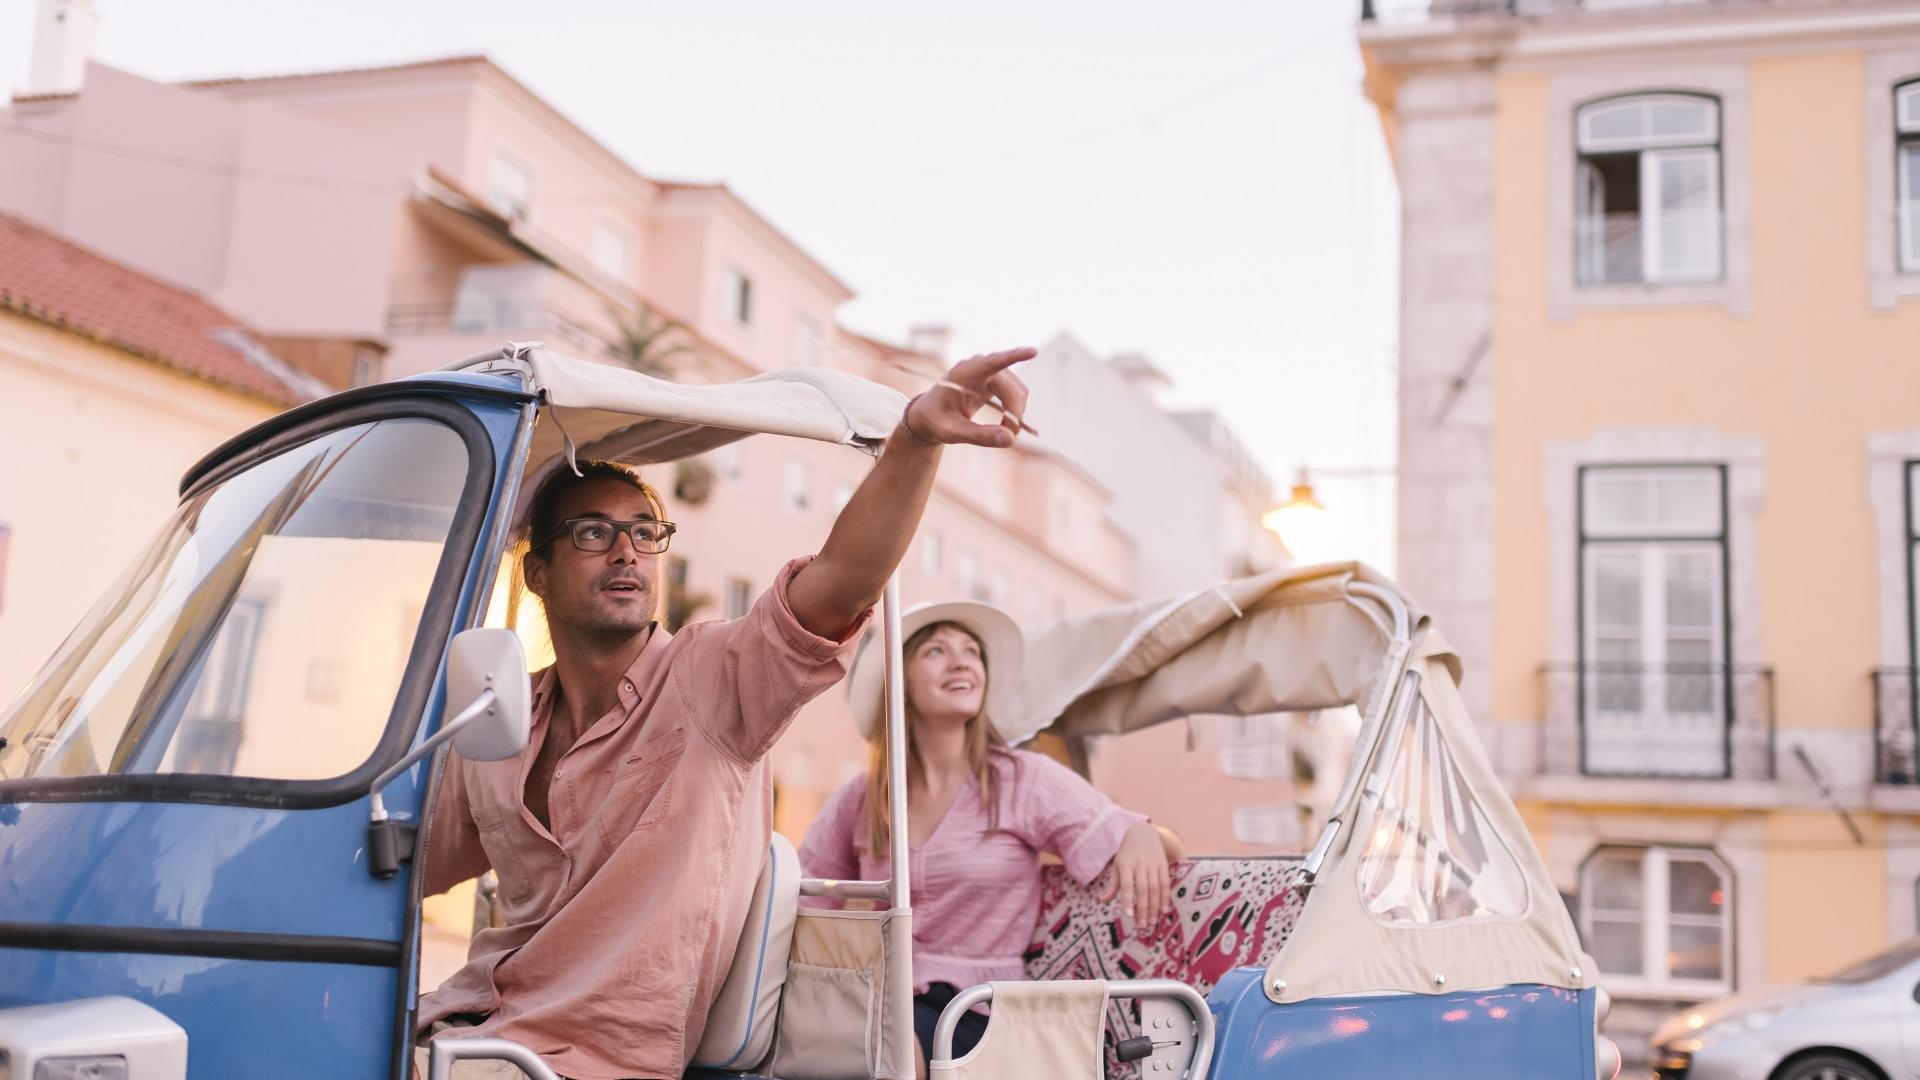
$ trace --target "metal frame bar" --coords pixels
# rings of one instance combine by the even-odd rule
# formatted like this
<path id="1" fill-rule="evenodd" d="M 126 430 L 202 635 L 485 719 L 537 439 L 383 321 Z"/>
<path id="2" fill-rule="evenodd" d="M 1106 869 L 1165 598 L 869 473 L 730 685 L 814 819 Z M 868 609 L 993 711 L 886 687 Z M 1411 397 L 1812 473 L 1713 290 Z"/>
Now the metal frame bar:
<path id="1" fill-rule="evenodd" d="M 906 765 L 906 731 L 899 576 L 897 569 L 888 579 L 883 598 L 884 683 L 886 692 L 886 713 L 889 783 L 890 909 L 899 914 L 910 914 L 910 887 L 908 809 Z"/>
<path id="2" fill-rule="evenodd" d="M 1398 699 L 1399 680 L 1394 678 L 1387 691 L 1379 695 L 1376 706 L 1365 719 L 1355 745 L 1355 754 L 1333 804 L 1334 811 L 1313 848 L 1303 861 L 1302 867 L 1308 881 L 1314 881 L 1351 815 L 1350 811 L 1365 775 L 1369 772 L 1391 710 Z M 1347 587 L 1352 602 L 1373 601 L 1386 609 L 1391 621 L 1389 646 L 1384 665 L 1395 677 L 1404 666 L 1411 643 L 1412 620 L 1404 602 L 1392 591 L 1362 582 L 1350 582 Z"/>
<path id="3" fill-rule="evenodd" d="M 1195 1041 L 1192 1065 L 1185 1075 L 1185 1080 L 1206 1080 L 1212 1063 L 1215 1037 L 1214 1017 L 1199 993 L 1187 984 L 1168 979 L 1110 981 L 1105 983 L 1108 997 L 1172 1000 L 1184 1006 L 1195 1023 Z M 980 984 L 960 992 L 945 1006 L 936 1025 L 928 1062 L 929 1066 L 952 1063 L 952 1041 L 960 1019 L 975 1005 L 992 1001 L 994 991 L 991 984 Z"/>
<path id="4" fill-rule="evenodd" d="M 1915 495 L 1913 479 L 1916 467 L 1920 467 L 1920 460 L 1909 459 L 1902 462 L 1902 484 L 1905 495 L 1903 508 L 1905 517 L 1902 530 L 1906 539 L 1904 554 L 1904 575 L 1907 583 L 1908 677 L 1908 691 L 1912 731 L 1915 737 L 1916 748 L 1920 748 L 1920 692 L 1920 680 L 1915 679 L 1920 670 L 1920 612 L 1916 612 L 1916 592 L 1915 567 L 1916 553 L 1920 551 L 1920 538 L 1915 529 Z M 1875 719 L 1876 739 L 1878 730 L 1878 715 Z"/>
<path id="5" fill-rule="evenodd" d="M 808 897 L 828 897 L 844 899 L 889 900 L 892 896 L 891 880 L 853 880 L 802 878 L 799 887 L 800 895 Z"/>
<path id="6" fill-rule="evenodd" d="M 529 1048 L 515 1041 L 498 1038 L 447 1038 L 430 1040 L 428 1080 L 450 1080 L 453 1064 L 465 1060 L 484 1060 L 505 1061 L 518 1067 L 533 1080 L 562 1080 L 559 1076 Z"/>

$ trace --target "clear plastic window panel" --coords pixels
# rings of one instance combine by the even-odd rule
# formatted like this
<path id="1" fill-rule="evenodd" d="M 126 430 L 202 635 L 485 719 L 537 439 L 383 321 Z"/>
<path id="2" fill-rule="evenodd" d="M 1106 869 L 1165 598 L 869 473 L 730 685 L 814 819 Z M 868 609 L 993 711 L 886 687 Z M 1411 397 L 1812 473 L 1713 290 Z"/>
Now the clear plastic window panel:
<path id="1" fill-rule="evenodd" d="M 0 779 L 83 776 L 110 773 L 192 773 L 309 781 L 345 774 L 365 760 L 384 731 L 456 512 L 468 467 L 465 444 L 449 427 L 427 420 L 391 420 L 334 431 L 260 462 L 187 499 L 133 567 L 111 588 L 18 701 L 0 719 Z"/>
<path id="2" fill-rule="evenodd" d="M 1392 759 L 1391 771 L 1359 865 L 1359 887 L 1369 914 L 1395 925 L 1427 925 L 1481 918 L 1516 918 L 1526 913 L 1527 887 L 1517 860 L 1503 843 L 1466 782 L 1424 698 L 1417 702 Z"/>

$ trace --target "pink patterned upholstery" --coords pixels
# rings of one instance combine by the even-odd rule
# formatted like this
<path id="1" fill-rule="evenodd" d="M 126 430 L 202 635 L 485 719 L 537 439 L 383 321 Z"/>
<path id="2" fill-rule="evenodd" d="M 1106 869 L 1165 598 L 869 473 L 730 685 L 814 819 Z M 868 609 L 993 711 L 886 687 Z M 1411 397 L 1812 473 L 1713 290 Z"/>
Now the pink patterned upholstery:
<path id="1" fill-rule="evenodd" d="M 1045 868 L 1040 919 L 1025 959 L 1029 979 L 1176 979 L 1208 995 L 1219 978 L 1235 967 L 1266 963 L 1285 942 L 1306 900 L 1299 856 L 1283 857 L 1202 857 L 1176 863 L 1172 875 L 1173 910 L 1151 927 L 1124 934 L 1113 902 L 1099 900 L 1109 885 L 1109 874 L 1082 889 L 1058 865 Z M 1138 1032 L 1132 1008 L 1117 1001 L 1109 1005 L 1109 1047 L 1114 1031 L 1126 1038 Z M 1116 1064 L 1109 1056 L 1108 1077 L 1136 1077 L 1134 1066 Z"/>

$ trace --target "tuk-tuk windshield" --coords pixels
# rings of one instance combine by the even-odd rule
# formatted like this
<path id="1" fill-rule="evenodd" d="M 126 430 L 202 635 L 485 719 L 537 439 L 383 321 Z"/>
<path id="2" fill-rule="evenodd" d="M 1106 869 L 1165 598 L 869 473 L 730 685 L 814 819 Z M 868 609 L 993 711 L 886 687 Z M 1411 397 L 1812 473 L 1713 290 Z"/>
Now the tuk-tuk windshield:
<path id="1" fill-rule="evenodd" d="M 136 773 L 192 773 L 294 780 L 326 779 L 348 773 L 370 756 L 386 726 L 469 469 L 467 446 L 454 430 L 436 421 L 406 417 L 339 428 L 269 457 L 191 496 L 0 720 L 0 780 Z M 113 519 L 75 517 L 74 527 L 93 528 Z"/>

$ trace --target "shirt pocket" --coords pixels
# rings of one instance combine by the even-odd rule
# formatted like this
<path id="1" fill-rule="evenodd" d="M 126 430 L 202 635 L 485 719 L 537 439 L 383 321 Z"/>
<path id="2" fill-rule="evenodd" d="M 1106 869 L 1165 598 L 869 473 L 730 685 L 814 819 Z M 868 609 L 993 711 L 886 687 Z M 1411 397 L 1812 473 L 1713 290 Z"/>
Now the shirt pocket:
<path id="1" fill-rule="evenodd" d="M 658 822 L 669 809 L 672 798 L 672 777 L 686 750 L 686 731 L 682 728 L 650 741 L 627 754 L 613 769 L 607 795 L 598 815 L 601 838 L 608 852 L 615 850 L 629 836 Z"/>

